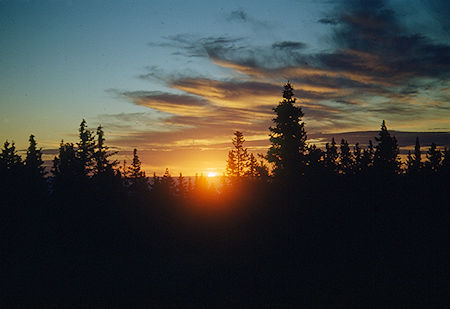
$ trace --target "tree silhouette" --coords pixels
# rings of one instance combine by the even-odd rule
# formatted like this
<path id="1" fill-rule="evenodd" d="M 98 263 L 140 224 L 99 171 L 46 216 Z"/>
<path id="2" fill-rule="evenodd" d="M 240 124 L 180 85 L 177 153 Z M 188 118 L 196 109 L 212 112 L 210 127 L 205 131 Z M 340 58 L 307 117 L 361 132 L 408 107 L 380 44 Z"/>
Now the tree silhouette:
<path id="1" fill-rule="evenodd" d="M 206 192 L 208 189 L 208 185 L 206 177 L 201 172 L 200 177 L 196 172 L 194 182 L 194 186 L 193 190 L 197 192 Z"/>
<path id="2" fill-rule="evenodd" d="M 269 169 L 266 164 L 265 164 L 263 160 L 259 160 L 261 161 L 257 164 L 256 171 L 256 175 L 261 178 L 264 179 L 269 177 Z"/>
<path id="3" fill-rule="evenodd" d="M 258 169 L 258 162 L 253 153 L 250 153 L 250 155 L 248 157 L 247 167 L 245 175 L 252 177 L 254 177 L 259 176 Z"/>
<path id="4" fill-rule="evenodd" d="M 168 168 L 166 168 L 163 176 L 161 179 L 161 187 L 163 188 L 164 192 L 168 194 L 172 194 L 175 193 L 175 182 L 170 173 Z"/>
<path id="5" fill-rule="evenodd" d="M 234 151 L 232 150 L 231 149 L 228 153 L 227 165 L 226 170 L 227 175 L 230 177 L 236 176 L 237 170 L 235 160 L 236 162 Z"/>
<path id="6" fill-rule="evenodd" d="M 414 154 L 412 155 L 410 151 L 408 151 L 407 162 L 406 161 L 407 167 L 407 172 L 410 173 L 416 173 L 422 168 L 421 155 L 420 144 L 419 139 L 417 136 L 415 145 Z"/>
<path id="7" fill-rule="evenodd" d="M 58 156 L 54 156 L 52 172 L 54 179 L 53 189 L 59 196 L 63 197 L 65 193 L 76 194 L 77 190 L 85 185 L 87 181 L 84 165 L 78 155 L 77 151 L 72 143 L 65 143 L 61 140 Z"/>
<path id="8" fill-rule="evenodd" d="M 77 155 L 74 145 L 71 143 L 64 143 L 64 141 L 61 141 L 59 149 L 59 156 L 56 156 L 53 162 L 53 174 L 57 177 L 72 178 L 70 177 L 79 178 L 80 176 L 84 176 L 84 167 L 81 161 Z"/>
<path id="9" fill-rule="evenodd" d="M 304 114 L 303 113 L 301 107 L 295 106 L 296 98 L 294 98 L 293 88 L 289 82 L 284 86 L 283 99 L 278 106 L 273 109 L 277 116 L 273 120 L 275 126 L 269 128 L 271 132 L 270 137 L 271 145 L 268 151 L 266 159 L 274 165 L 274 172 L 276 176 L 296 177 L 304 173 L 306 162 L 305 154 L 307 149 L 306 144 L 306 133 L 304 127 L 304 123 L 300 121 Z"/>
<path id="10" fill-rule="evenodd" d="M 334 138 L 332 138 L 331 145 L 328 143 L 326 143 L 326 150 L 324 160 L 325 166 L 329 172 L 334 173 L 332 174 L 337 173 L 338 169 L 338 163 L 337 161 L 339 156 L 338 153 L 336 143 Z"/>
<path id="11" fill-rule="evenodd" d="M 354 162 L 353 171 L 355 174 L 359 174 L 361 172 L 363 163 L 362 160 L 362 158 L 363 154 L 359 145 L 359 143 L 356 143 L 353 149 L 353 154 Z"/>
<path id="12" fill-rule="evenodd" d="M 108 158 L 116 153 L 109 153 L 108 150 L 110 148 L 105 145 L 104 131 L 101 125 L 97 129 L 97 142 L 95 146 L 94 153 L 93 153 L 95 165 L 93 171 L 94 175 L 108 175 L 113 176 L 115 172 L 114 171 L 114 167 L 119 163 L 115 161 L 110 162 Z"/>
<path id="13" fill-rule="evenodd" d="M 368 148 L 363 150 L 363 153 L 361 159 L 361 172 L 366 173 L 373 167 L 374 155 L 374 148 L 373 144 L 371 140 L 369 140 Z"/>
<path id="14" fill-rule="evenodd" d="M 4 173 L 8 172 L 12 173 L 16 172 L 23 167 L 23 163 L 21 158 L 18 154 L 14 142 L 10 143 L 7 141 L 4 142 L 3 148 L 0 154 L 0 170 Z"/>
<path id="15" fill-rule="evenodd" d="M 307 159 L 307 170 L 309 171 L 309 175 L 312 177 L 316 177 L 323 172 L 324 166 L 324 160 L 323 162 L 324 152 L 319 148 L 315 146 L 317 145 L 310 145 L 308 146 Z"/>
<path id="16" fill-rule="evenodd" d="M 0 193 L 2 197 L 2 201 L 0 204 L 5 205 L 12 203 L 16 203 L 18 198 L 24 197 L 23 196 L 22 188 L 23 184 L 23 178 L 22 174 L 23 170 L 23 163 L 20 155 L 18 155 L 14 142 L 10 143 L 6 140 L 0 154 Z"/>
<path id="17" fill-rule="evenodd" d="M 43 164 L 45 163 L 42 159 L 42 148 L 37 149 L 37 144 L 35 140 L 34 135 L 30 135 L 29 140 L 29 146 L 26 153 L 25 164 L 25 178 L 26 188 L 29 192 L 30 197 L 39 197 L 43 196 L 46 192 L 46 183 L 44 177 L 46 173 Z"/>
<path id="18" fill-rule="evenodd" d="M 379 134 L 379 137 L 375 137 L 375 139 L 378 143 L 375 148 L 374 159 L 374 168 L 379 172 L 385 173 L 385 172 L 398 174 L 400 171 L 400 167 L 401 163 L 398 156 L 399 154 L 399 149 L 397 141 L 395 137 L 391 137 L 390 133 L 388 131 L 384 120 L 383 120 Z"/>
<path id="19" fill-rule="evenodd" d="M 340 146 L 339 163 L 339 168 L 341 172 L 342 173 L 347 175 L 352 173 L 354 169 L 354 159 L 347 141 L 343 139 L 342 138 Z"/>
<path id="20" fill-rule="evenodd" d="M 141 162 L 137 154 L 137 150 L 136 147 L 133 151 L 133 157 L 131 165 L 128 167 L 128 171 L 127 175 L 132 179 L 137 179 L 145 177 L 145 171 L 144 173 L 141 169 Z"/>
<path id="21" fill-rule="evenodd" d="M 94 167 L 95 153 L 95 138 L 93 132 L 87 128 L 87 124 L 84 118 L 80 124 L 79 133 L 79 141 L 77 144 L 78 148 L 77 151 L 77 155 L 83 167 L 84 174 L 89 176 Z"/>
<path id="22" fill-rule="evenodd" d="M 34 138 L 34 135 L 30 135 L 29 142 L 30 143 L 26 154 L 25 165 L 28 175 L 34 179 L 42 178 L 45 174 L 45 169 L 43 166 L 44 162 L 42 159 L 42 148 L 36 148 L 37 144 Z"/>
<path id="23" fill-rule="evenodd" d="M 440 164 L 442 158 L 442 154 L 440 150 L 436 148 L 438 146 L 434 143 L 432 143 L 426 155 L 427 160 L 425 163 L 426 168 L 430 171 L 432 172 L 436 172 L 439 170 Z"/>
<path id="24" fill-rule="evenodd" d="M 229 176 L 238 177 L 243 177 L 246 173 L 246 169 L 248 164 L 247 159 L 248 161 L 248 154 L 247 149 L 243 147 L 245 140 L 242 132 L 238 131 L 234 132 L 235 137 L 232 139 L 232 143 L 235 149 L 230 150 L 227 163 L 227 172 Z"/>
<path id="25" fill-rule="evenodd" d="M 143 192 L 148 190 L 147 179 L 144 171 L 141 170 L 141 162 L 137 154 L 137 150 L 136 147 L 133 151 L 133 157 L 131 165 L 127 168 L 127 171 L 125 176 L 129 179 L 130 185 L 130 189 L 135 192 Z"/>
<path id="26" fill-rule="evenodd" d="M 181 171 L 177 180 L 176 189 L 177 195 L 182 198 L 186 196 L 187 194 L 187 187 L 185 179 L 182 174 Z"/>

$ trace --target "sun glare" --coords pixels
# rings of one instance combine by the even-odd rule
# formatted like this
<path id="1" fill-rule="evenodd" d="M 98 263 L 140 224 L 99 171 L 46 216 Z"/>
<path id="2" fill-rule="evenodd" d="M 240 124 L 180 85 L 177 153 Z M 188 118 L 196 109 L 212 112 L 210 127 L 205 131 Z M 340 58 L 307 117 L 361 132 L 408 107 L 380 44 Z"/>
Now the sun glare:
<path id="1" fill-rule="evenodd" d="M 217 175 L 217 173 L 215 172 L 208 172 L 207 176 L 210 177 L 216 177 Z"/>

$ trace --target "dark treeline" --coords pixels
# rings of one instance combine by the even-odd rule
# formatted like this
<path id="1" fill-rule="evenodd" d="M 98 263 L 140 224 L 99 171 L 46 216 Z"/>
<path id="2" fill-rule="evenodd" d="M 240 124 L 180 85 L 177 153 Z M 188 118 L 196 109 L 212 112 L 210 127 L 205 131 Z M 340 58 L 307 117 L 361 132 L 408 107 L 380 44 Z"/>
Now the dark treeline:
<path id="1" fill-rule="evenodd" d="M 209 185 L 204 176 L 188 177 L 172 177 L 167 169 L 163 176 L 146 177 L 136 148 L 131 162 L 119 164 L 106 144 L 102 126 L 92 132 L 83 119 L 79 129 L 79 141 L 75 144 L 62 141 L 50 170 L 45 170 L 42 152 L 31 134 L 25 158 L 19 156 L 14 143 L 5 142 L 0 154 L 1 234 L 1 303 L 10 306 L 105 306 L 164 305 L 172 307 L 201 306 L 265 306 L 320 305 L 370 307 L 381 305 L 440 305 L 446 303 L 448 279 L 445 270 L 448 263 L 449 149 L 441 150 L 433 143 L 424 154 L 417 138 L 414 152 L 408 154 L 406 163 L 400 163 L 398 141 L 388 132 L 384 120 L 377 137 L 365 147 L 331 140 L 323 150 L 308 143 L 301 107 L 295 105 L 293 87 L 289 83 L 284 86 L 283 99 L 275 109 L 274 126 L 270 128 L 271 146 L 266 154 L 256 156 L 245 148 L 243 132 L 236 131 L 227 160 L 227 174 L 222 177 L 220 186 Z"/>

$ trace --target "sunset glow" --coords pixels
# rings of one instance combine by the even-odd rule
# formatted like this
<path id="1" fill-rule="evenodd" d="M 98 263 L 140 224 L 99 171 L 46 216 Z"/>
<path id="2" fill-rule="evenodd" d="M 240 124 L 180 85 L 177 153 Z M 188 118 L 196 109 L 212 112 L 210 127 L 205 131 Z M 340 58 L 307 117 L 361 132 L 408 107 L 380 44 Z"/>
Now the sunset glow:
<path id="1" fill-rule="evenodd" d="M 450 0 L 289 0 L 165 1 L 131 0 L 0 0 L 0 247 L 1 257 L 0 308 L 41 307 L 95 308 L 100 307 L 197 308 L 271 308 L 384 307 L 437 308 L 448 306 L 448 251 L 448 215 L 450 176 Z"/>
<path id="2" fill-rule="evenodd" d="M 262 1 L 257 6 L 248 1 L 221 3 L 220 7 L 208 2 L 199 1 L 189 5 L 182 1 L 163 3 L 136 0 L 131 6 L 112 0 L 105 11 L 105 1 L 47 1 L 0 1 L 1 42 L 5 42 L 0 71 L 0 141 L 13 140 L 21 151 L 25 149 L 29 134 L 33 133 L 43 148 L 48 167 L 61 140 L 76 143 L 76 130 L 82 118 L 86 119 L 90 129 L 102 124 L 108 145 L 117 152 L 116 159 L 129 161 L 134 148 L 138 148 L 146 173 L 162 175 L 167 167 L 172 175 L 223 174 L 233 132 L 239 130 L 245 135 L 249 152 L 265 154 L 270 144 L 267 132 L 272 123 L 273 109 L 280 100 L 280 86 L 289 79 L 295 86 L 296 104 L 302 106 L 308 136 L 322 147 L 337 133 L 344 138 L 357 134 L 359 143 L 366 145 L 385 118 L 391 130 L 408 132 L 416 136 L 433 134 L 440 147 L 450 146 L 449 133 L 450 43 L 445 28 L 447 5 L 416 1 L 406 7 L 402 1 L 377 1 L 368 6 L 361 2 L 293 1 Z M 410 138 L 396 133 L 402 152 L 414 146 Z M 167 22 L 167 16 L 178 22 Z M 32 29 L 44 29 L 39 34 Z M 214 170 L 204 169 L 205 164 Z"/>

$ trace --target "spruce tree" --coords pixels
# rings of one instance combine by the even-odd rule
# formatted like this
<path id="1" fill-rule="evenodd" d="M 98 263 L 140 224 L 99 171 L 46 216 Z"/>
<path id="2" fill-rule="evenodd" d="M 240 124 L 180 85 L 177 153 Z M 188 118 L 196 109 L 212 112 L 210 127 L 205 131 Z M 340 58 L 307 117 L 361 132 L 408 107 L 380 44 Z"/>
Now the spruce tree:
<path id="1" fill-rule="evenodd" d="M 399 149 L 397 141 L 395 137 L 391 137 L 390 133 L 388 131 L 384 120 L 383 120 L 379 134 L 379 137 L 374 137 L 378 143 L 375 148 L 374 159 L 374 167 L 378 172 L 383 173 L 399 173 L 401 163 L 399 159 Z"/>
<path id="2" fill-rule="evenodd" d="M 263 160 L 260 160 L 259 164 L 257 166 L 257 176 L 261 178 L 267 178 L 269 175 L 269 169 L 266 164 L 265 164 Z"/>
<path id="3" fill-rule="evenodd" d="M 145 177 L 145 171 L 144 173 L 141 169 L 141 162 L 137 154 L 137 150 L 136 147 L 133 151 L 133 157 L 131 165 L 128 168 L 128 170 L 127 175 L 132 179 L 138 179 L 144 177 Z"/>
<path id="4" fill-rule="evenodd" d="M 167 193 L 173 194 L 175 190 L 175 184 L 174 180 L 171 175 L 168 168 L 166 168 L 165 172 L 162 178 L 161 179 L 161 185 L 163 189 Z"/>
<path id="5" fill-rule="evenodd" d="M 323 161 L 324 153 L 321 149 L 316 147 L 316 145 L 310 145 L 309 147 L 308 145 L 307 160 L 307 169 L 309 172 L 310 176 L 315 177 L 319 176 L 319 175 L 323 170 Z"/>
<path id="6" fill-rule="evenodd" d="M 34 138 L 34 135 L 30 135 L 29 142 L 29 146 L 27 150 L 25 162 L 25 174 L 26 178 L 25 180 L 27 184 L 26 186 L 29 191 L 31 191 L 30 194 L 34 196 L 42 196 L 46 194 L 46 185 L 44 177 L 45 175 L 44 161 L 42 159 L 42 148 L 37 148 L 37 144 Z"/>
<path id="7" fill-rule="evenodd" d="M 77 151 L 77 155 L 83 167 L 84 173 L 86 175 L 90 175 L 94 167 L 95 151 L 95 138 L 93 132 L 87 128 L 87 122 L 83 119 L 80 125 L 79 132 L 79 141 L 77 144 L 78 148 Z"/>
<path id="8" fill-rule="evenodd" d="M 57 195 L 66 200 L 68 194 L 75 196 L 80 194 L 79 189 L 85 189 L 86 181 L 84 166 L 79 158 L 76 150 L 74 144 L 61 141 L 59 149 L 59 155 L 54 157 L 53 164 L 52 173 L 54 177 L 53 190 Z"/>
<path id="9" fill-rule="evenodd" d="M 425 163 L 426 168 L 430 171 L 432 172 L 436 172 L 439 170 L 440 164 L 442 158 L 442 154 L 435 143 L 432 143 L 429 149 L 426 154 L 427 160 Z"/>
<path id="10" fill-rule="evenodd" d="M 359 143 L 356 143 L 353 149 L 353 153 L 354 161 L 353 171 L 355 174 L 359 174 L 361 172 L 362 168 L 362 154 L 363 156 L 361 149 L 359 145 Z"/>
<path id="11" fill-rule="evenodd" d="M 258 175 L 258 162 L 253 153 L 250 153 L 247 164 L 246 175 L 252 177 L 257 177 Z"/>
<path id="12" fill-rule="evenodd" d="M 42 148 L 37 149 L 37 144 L 34 138 L 34 135 L 30 135 L 29 142 L 30 143 L 27 152 L 25 162 L 25 166 L 29 175 L 33 178 L 41 178 L 45 175 L 45 171 L 43 166 L 44 162 L 42 159 Z"/>
<path id="13" fill-rule="evenodd" d="M 5 140 L 4 146 L 0 153 L 0 193 L 1 197 L 0 206 L 0 210 L 4 207 L 20 204 L 23 200 L 23 198 L 27 198 L 27 193 L 23 189 L 24 183 L 23 170 L 24 166 L 21 158 L 16 149 L 14 142 L 10 143 Z"/>
<path id="14" fill-rule="evenodd" d="M 269 128 L 271 132 L 270 137 L 271 145 L 268 151 L 266 159 L 274 165 L 274 171 L 275 175 L 290 178 L 299 176 L 305 172 L 306 160 L 306 152 L 307 148 L 306 143 L 307 136 L 305 131 L 304 124 L 301 120 L 304 115 L 302 111 L 301 107 L 295 106 L 296 98 L 294 98 L 294 90 L 289 82 L 284 86 L 283 99 L 278 106 L 273 109 L 277 116 L 273 120 L 275 126 Z"/>
<path id="15" fill-rule="evenodd" d="M 245 140 L 242 132 L 238 131 L 234 132 L 235 137 L 231 140 L 234 147 L 229 153 L 227 164 L 227 172 L 229 176 L 241 177 L 246 174 L 246 170 L 248 163 L 248 154 L 247 149 L 243 147 Z"/>
<path id="16" fill-rule="evenodd" d="M 10 193 L 15 191 L 17 192 L 19 187 L 22 186 L 22 181 L 23 164 L 22 160 L 20 156 L 17 152 L 14 142 L 10 143 L 6 140 L 0 154 L 0 193 L 3 190 Z M 10 198 L 15 199 L 13 196 L 4 196 L 4 198 Z"/>
<path id="17" fill-rule="evenodd" d="M 187 193 L 187 189 L 185 179 L 182 174 L 181 171 L 177 180 L 176 190 L 179 197 L 185 197 Z"/>
<path id="18" fill-rule="evenodd" d="M 137 154 L 137 150 L 136 147 L 133 151 L 133 159 L 130 166 L 128 166 L 127 171 L 125 175 L 130 183 L 130 190 L 136 192 L 144 192 L 148 191 L 147 177 L 145 177 L 145 172 L 141 168 L 141 160 L 139 160 L 139 156 Z M 154 178 L 157 178 L 155 173 Z M 154 183 L 157 181 L 155 179 Z"/>
<path id="19" fill-rule="evenodd" d="M 373 167 L 374 153 L 374 147 L 372 141 L 373 140 L 369 140 L 368 148 L 364 149 L 363 152 L 361 159 L 361 171 L 362 173 L 366 173 Z"/>
<path id="20" fill-rule="evenodd" d="M 103 128 L 100 125 L 97 129 L 97 142 L 95 146 L 94 159 L 95 165 L 93 169 L 94 175 L 110 175 L 110 176 L 114 175 L 114 167 L 118 164 L 115 160 L 111 162 L 108 158 L 116 153 L 109 153 L 108 150 L 110 148 L 105 145 L 105 141 Z"/>
<path id="21" fill-rule="evenodd" d="M 231 149 L 228 153 L 227 165 L 226 170 L 227 176 L 232 177 L 237 176 L 237 168 L 236 168 L 234 151 L 232 150 Z"/>
<path id="22" fill-rule="evenodd" d="M 81 161 L 78 157 L 74 145 L 71 143 L 64 143 L 64 141 L 61 141 L 59 149 L 59 155 L 54 157 L 53 164 L 53 168 L 52 172 L 55 177 L 69 178 L 78 178 L 84 174 L 83 166 Z"/>
<path id="23" fill-rule="evenodd" d="M 409 152 L 408 150 L 407 163 L 406 161 L 407 167 L 407 172 L 410 173 L 417 173 L 422 168 L 421 155 L 420 144 L 419 139 L 417 136 L 415 145 L 414 154 L 411 154 L 410 150 Z"/>
<path id="24" fill-rule="evenodd" d="M 337 173 L 338 169 L 338 163 L 337 161 L 339 156 L 338 153 L 336 143 L 334 138 L 332 138 L 331 145 L 327 142 L 326 145 L 325 160 L 324 161 L 326 169 L 331 173 Z"/>
<path id="25" fill-rule="evenodd" d="M 0 171 L 5 172 L 13 172 L 17 171 L 23 167 L 23 164 L 22 159 L 18 153 L 17 152 L 14 142 L 10 143 L 7 141 L 5 141 L 3 148 L 0 154 Z"/>
<path id="26" fill-rule="evenodd" d="M 342 138 L 340 146 L 339 161 L 339 168 L 341 173 L 346 174 L 351 174 L 353 172 L 354 160 L 347 141 L 343 139 Z"/>
<path id="27" fill-rule="evenodd" d="M 153 173 L 152 190 L 154 191 L 158 191 L 160 188 L 161 181 L 159 176 L 156 175 L 156 172 Z"/>

